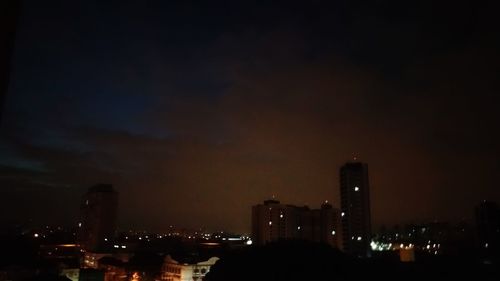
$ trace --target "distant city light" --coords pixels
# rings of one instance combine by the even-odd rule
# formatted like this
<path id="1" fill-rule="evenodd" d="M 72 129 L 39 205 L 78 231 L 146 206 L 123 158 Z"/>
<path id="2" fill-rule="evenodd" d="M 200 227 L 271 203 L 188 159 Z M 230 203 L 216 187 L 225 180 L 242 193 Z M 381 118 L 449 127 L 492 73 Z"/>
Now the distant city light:
<path id="1" fill-rule="evenodd" d="M 252 240 L 248 240 L 247 242 L 246 240 L 246 245 L 252 245 L 253 241 L 252 243 Z"/>
<path id="2" fill-rule="evenodd" d="M 336 234 L 335 230 L 332 230 L 331 234 L 334 235 Z"/>
<path id="3" fill-rule="evenodd" d="M 38 233 L 34 233 L 33 237 L 34 236 L 36 238 L 40 237 L 39 236 L 39 234 Z"/>
<path id="4" fill-rule="evenodd" d="M 361 235 L 360 237 L 359 235 L 357 238 L 357 241 L 361 241 L 362 239 Z"/>
<path id="5" fill-rule="evenodd" d="M 272 225 L 272 221 L 269 221 L 269 225 L 271 226 Z"/>
<path id="6" fill-rule="evenodd" d="M 354 191 L 357 191 L 355 192 L 359 191 L 359 187 L 355 186 L 357 187 L 354 187 Z"/>
<path id="7" fill-rule="evenodd" d="M 104 238 L 104 241 L 108 241 L 108 239 L 106 238 Z"/>
<path id="8" fill-rule="evenodd" d="M 297 229 L 300 230 L 301 228 L 301 226 L 298 226 Z"/>
<path id="9" fill-rule="evenodd" d="M 394 250 L 393 246 L 392 248 L 392 243 L 386 243 L 375 241 L 372 240 L 370 244 L 371 249 L 374 251 L 387 251 Z"/>
<path id="10" fill-rule="evenodd" d="M 126 249 L 128 247 L 126 245 L 122 245 L 121 247 L 122 249 Z"/>
<path id="11" fill-rule="evenodd" d="M 487 243 L 485 243 L 484 248 L 488 248 L 489 246 L 489 244 Z"/>
<path id="12" fill-rule="evenodd" d="M 344 217 L 345 216 L 345 212 L 341 212 L 341 217 Z"/>
<path id="13" fill-rule="evenodd" d="M 283 218 L 283 214 L 280 214 L 280 218 Z"/>
<path id="14" fill-rule="evenodd" d="M 80 221 L 78 224 L 78 227 L 81 227 L 82 225 L 82 223 Z"/>
<path id="15" fill-rule="evenodd" d="M 132 275 L 131 281 L 138 281 L 140 280 L 140 276 L 139 276 L 138 272 L 134 272 Z"/>

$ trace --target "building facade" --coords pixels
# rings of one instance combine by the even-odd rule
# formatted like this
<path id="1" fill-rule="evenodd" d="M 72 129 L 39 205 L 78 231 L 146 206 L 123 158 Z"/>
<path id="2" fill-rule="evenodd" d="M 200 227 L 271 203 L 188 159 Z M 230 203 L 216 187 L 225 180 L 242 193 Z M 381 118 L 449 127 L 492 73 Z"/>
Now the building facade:
<path id="1" fill-rule="evenodd" d="M 272 241 L 294 239 L 298 239 L 326 243 L 336 248 L 340 248 L 341 242 L 340 219 L 340 211 L 329 204 L 325 202 L 320 209 L 311 209 L 306 206 L 301 207 L 287 204 L 281 204 L 278 200 L 267 200 L 262 204 L 252 206 L 252 239 L 257 245 L 262 245 Z"/>
<path id="2" fill-rule="evenodd" d="M 476 229 L 478 245 L 482 253 L 488 255 L 492 253 L 498 252 L 500 249 L 500 210 L 499 206 L 494 202 L 488 201 L 484 201 L 475 208 Z"/>
<path id="3" fill-rule="evenodd" d="M 161 280 L 166 281 L 201 281 L 210 270 L 211 266 L 212 266 L 220 259 L 217 257 L 212 257 L 206 261 L 192 262 L 182 262 L 175 260 L 168 254 L 165 258 L 164 263 L 162 269 Z"/>
<path id="4" fill-rule="evenodd" d="M 366 257 L 370 256 L 371 226 L 370 197 L 368 172 L 368 168 L 367 164 L 359 162 L 349 162 L 340 168 L 340 184 L 341 206 L 341 213 L 343 236 L 343 247 L 344 251 L 355 256 L 362 257 Z"/>
<path id="5" fill-rule="evenodd" d="M 77 242 L 84 251 L 96 251 L 104 245 L 107 240 L 114 237 L 116 226 L 116 216 L 118 200 L 118 194 L 111 185 L 102 184 L 91 187 L 83 197 L 83 198 L 80 210 L 80 219 L 78 223 L 78 227 Z"/>

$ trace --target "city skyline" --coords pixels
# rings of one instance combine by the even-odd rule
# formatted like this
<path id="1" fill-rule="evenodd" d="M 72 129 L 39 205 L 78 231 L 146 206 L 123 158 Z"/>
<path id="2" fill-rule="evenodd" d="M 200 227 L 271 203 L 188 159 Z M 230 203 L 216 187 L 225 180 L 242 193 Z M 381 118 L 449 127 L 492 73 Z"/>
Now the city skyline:
<path id="1" fill-rule="evenodd" d="M 77 221 L 80 199 L 89 186 L 109 182 L 120 194 L 118 228 L 162 230 L 171 225 L 250 233 L 250 206 L 276 195 L 281 201 L 297 205 L 317 206 L 326 200 L 340 207 L 338 169 L 354 156 L 370 165 L 371 214 L 373 227 L 416 221 L 473 221 L 473 208 L 484 199 L 500 202 L 498 183 L 500 146 L 497 69 L 499 58 L 495 9 L 470 1 L 464 4 L 453 1 L 361 1 L 286 1 L 249 1 L 197 3 L 182 1 L 44 1 L 26 0 L 20 5 L 11 60 L 10 81 L 0 114 L 0 223 L 5 226 L 16 221 L 72 225 Z"/>

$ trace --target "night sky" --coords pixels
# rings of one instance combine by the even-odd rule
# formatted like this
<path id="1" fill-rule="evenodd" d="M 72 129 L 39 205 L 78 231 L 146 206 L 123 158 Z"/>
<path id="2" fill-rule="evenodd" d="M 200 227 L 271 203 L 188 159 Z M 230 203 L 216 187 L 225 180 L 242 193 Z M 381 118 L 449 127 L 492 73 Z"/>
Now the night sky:
<path id="1" fill-rule="evenodd" d="M 284 203 L 318 207 L 325 199 L 339 207 L 339 167 L 354 156 L 370 165 L 372 219 L 376 230 L 379 225 L 431 220 L 453 221 L 473 219 L 473 207 L 484 199 L 500 201 L 500 110 L 500 50 L 498 10 L 486 1 L 381 0 L 377 1 L 106 1 L 29 0 L 22 3 L 12 63 L 11 84 L 5 100 L 0 143 L 0 222 L 19 222 L 75 224 L 81 195 L 94 183 L 112 183 L 120 193 L 119 224 L 122 228 L 161 230 L 170 225 L 249 232 L 250 228 L 250 206 L 274 195 Z"/>

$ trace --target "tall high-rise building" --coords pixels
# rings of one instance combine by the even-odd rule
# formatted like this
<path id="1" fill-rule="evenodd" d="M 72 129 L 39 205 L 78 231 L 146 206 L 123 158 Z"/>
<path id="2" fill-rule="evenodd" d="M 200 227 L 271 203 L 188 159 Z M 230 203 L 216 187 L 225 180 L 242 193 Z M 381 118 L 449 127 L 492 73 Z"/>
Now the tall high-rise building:
<path id="1" fill-rule="evenodd" d="M 486 253 L 491 252 L 491 253 L 496 252 L 500 249 L 500 209 L 498 205 L 494 202 L 487 201 L 485 200 L 479 205 L 475 209 L 476 225 L 477 231 L 477 235 L 479 246 L 482 250 L 482 252 Z"/>
<path id="2" fill-rule="evenodd" d="M 78 230 L 77 241 L 81 248 L 87 251 L 95 251 L 102 247 L 106 240 L 114 237 L 116 226 L 116 216 L 118 200 L 118 193 L 113 189 L 112 185 L 106 184 L 100 184 L 90 188 L 83 197 L 80 212 L 80 220 L 78 223 Z"/>
<path id="3" fill-rule="evenodd" d="M 273 241 L 279 240 L 298 239 L 326 243 L 336 248 L 340 248 L 341 243 L 340 220 L 340 211 L 334 208 L 329 204 L 325 202 L 320 209 L 311 209 L 306 206 L 301 207 L 287 204 L 281 204 L 278 200 L 267 200 L 262 204 L 252 206 L 252 237 L 255 243 L 261 245 Z"/>
<path id="4" fill-rule="evenodd" d="M 319 213 L 319 218 L 318 223 L 313 224 L 317 226 L 316 237 L 313 241 L 323 242 L 329 244 L 335 248 L 342 249 L 342 238 L 340 210 L 338 208 L 334 208 L 332 205 L 327 202 L 322 204 L 321 209 L 317 210 L 312 210 Z"/>
<path id="5" fill-rule="evenodd" d="M 267 200 L 262 204 L 254 205 L 252 208 L 252 238 L 256 244 L 261 245 L 271 241 L 282 239 L 290 239 L 298 237 L 300 229 L 300 217 L 297 207 L 283 204 L 281 204 L 278 200 L 270 199 L 272 200 Z"/>
<path id="6" fill-rule="evenodd" d="M 368 168 L 367 164 L 359 162 L 349 162 L 341 167 L 340 172 L 341 214 L 343 235 L 343 248 L 345 252 L 360 257 L 370 257 L 371 224 Z"/>

